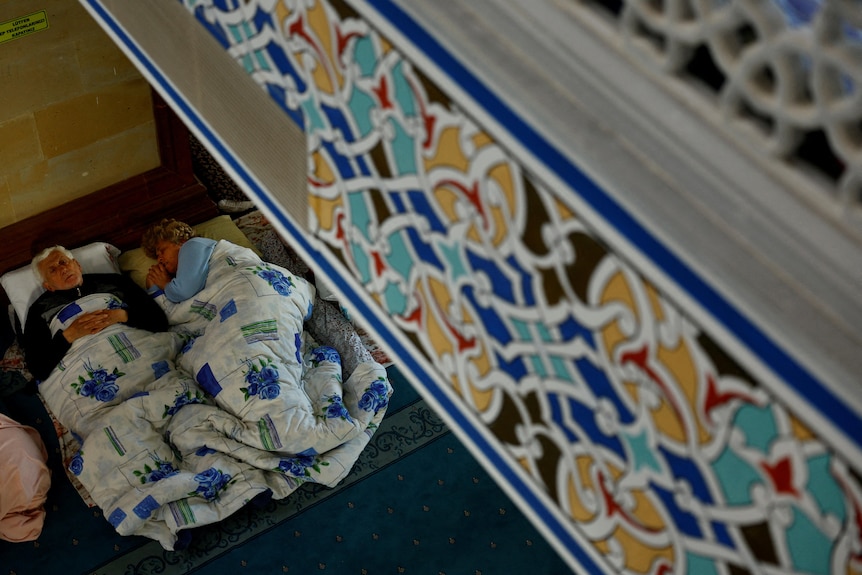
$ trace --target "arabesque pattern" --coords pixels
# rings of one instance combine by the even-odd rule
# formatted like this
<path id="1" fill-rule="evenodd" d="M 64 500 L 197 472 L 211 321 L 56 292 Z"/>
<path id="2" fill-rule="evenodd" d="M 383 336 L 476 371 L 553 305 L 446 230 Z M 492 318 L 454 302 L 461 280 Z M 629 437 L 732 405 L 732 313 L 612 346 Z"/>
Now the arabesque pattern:
<path id="1" fill-rule="evenodd" d="M 450 386 L 534 481 L 535 489 L 550 495 L 596 562 L 587 569 L 610 573 L 815 573 L 852 575 L 862 573 L 862 483 L 857 470 L 833 447 L 829 437 L 806 422 L 788 400 L 772 391 L 622 254 L 614 252 L 565 199 L 578 191 L 550 188 L 529 172 L 435 83 L 355 10 L 340 0 L 185 0 L 186 7 L 307 132 L 313 233 L 365 288 L 367 298 L 391 317 L 391 328 L 403 333 L 436 369 L 435 383 Z"/>
<path id="2" fill-rule="evenodd" d="M 772 158 L 785 159 L 798 176 L 814 170 L 826 178 L 816 179 L 824 192 L 822 203 L 838 207 L 846 218 L 855 218 L 862 196 L 862 15 L 857 0 L 664 0 L 577 0 L 567 6 L 578 11 L 600 4 L 617 14 L 617 29 L 623 48 L 631 55 L 656 65 L 669 78 L 688 83 L 703 65 L 690 67 L 693 61 L 707 53 L 713 69 L 706 82 L 715 89 L 716 112 L 730 132 Z"/>

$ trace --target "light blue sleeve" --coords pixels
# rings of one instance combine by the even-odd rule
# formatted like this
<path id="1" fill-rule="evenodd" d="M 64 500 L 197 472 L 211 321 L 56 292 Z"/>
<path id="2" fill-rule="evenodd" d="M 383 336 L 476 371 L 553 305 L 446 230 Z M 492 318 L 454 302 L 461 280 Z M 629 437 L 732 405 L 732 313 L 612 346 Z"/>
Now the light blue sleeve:
<path id="1" fill-rule="evenodd" d="M 211 239 L 195 237 L 185 242 L 179 251 L 178 262 L 178 268 L 176 276 L 165 288 L 165 296 L 172 302 L 177 303 L 191 298 L 203 289 L 206 284 L 209 266 L 209 259 L 217 242 Z"/>

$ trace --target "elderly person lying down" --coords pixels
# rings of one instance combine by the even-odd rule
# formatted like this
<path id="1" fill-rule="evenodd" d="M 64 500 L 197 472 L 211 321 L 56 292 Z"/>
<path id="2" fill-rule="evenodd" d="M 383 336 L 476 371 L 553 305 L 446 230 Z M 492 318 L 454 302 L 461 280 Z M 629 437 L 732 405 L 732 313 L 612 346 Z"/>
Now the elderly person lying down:
<path id="1" fill-rule="evenodd" d="M 234 455 L 262 467 L 271 466 L 269 455 L 278 454 L 275 466 L 288 476 L 333 485 L 347 474 L 384 414 L 392 390 L 385 369 L 360 345 L 341 345 L 346 361 L 343 370 L 341 354 L 334 348 L 340 340 L 332 336 L 339 323 L 318 297 L 313 284 L 283 268 L 263 261 L 254 251 L 229 242 L 196 237 L 192 227 L 174 220 L 164 220 L 145 232 L 141 247 L 159 262 L 151 268 L 147 277 L 148 288 L 165 311 L 173 332 L 181 335 L 185 343 L 176 363 L 189 372 L 223 411 L 215 414 L 204 408 L 186 410 L 184 421 L 193 426 L 205 418 L 209 425 L 243 444 Z M 187 445 L 175 434 L 174 442 L 184 454 L 196 447 L 194 442 Z"/>
<path id="2" fill-rule="evenodd" d="M 211 258 L 217 242 L 207 238 L 197 237 L 194 229 L 185 223 L 166 218 L 145 232 L 141 245 L 147 255 L 158 261 L 147 273 L 146 284 L 149 292 L 158 295 L 163 292 L 165 299 L 162 304 L 169 309 L 176 307 L 171 305 L 183 302 L 192 298 L 207 286 Z M 315 313 L 306 318 L 307 326 L 318 342 L 345 352 L 342 358 L 344 376 L 348 377 L 360 363 L 374 363 L 373 359 L 348 321 L 337 307 L 315 295 L 314 300 Z M 255 253 L 224 241 L 253 262 L 259 261 Z M 256 275 L 269 274 L 276 279 L 280 273 L 274 265 L 264 264 L 275 271 L 258 270 Z M 277 285 L 284 289 L 292 289 L 287 283 Z M 291 273 L 284 276 L 287 282 L 292 282 Z M 296 277 L 302 285 L 303 290 L 307 282 Z"/>
<path id="3" fill-rule="evenodd" d="M 175 332 L 153 332 L 131 324 L 139 312 L 134 305 L 153 306 L 155 302 L 137 297 L 144 291 L 132 283 L 126 291 L 111 288 L 126 281 L 120 274 L 95 285 L 65 250 L 54 248 L 47 256 L 40 254 L 33 264 L 47 291 L 30 309 L 26 324 L 25 353 L 29 362 L 39 357 L 37 327 L 43 321 L 53 339 L 71 340 L 66 351 L 39 384 L 39 392 L 54 415 L 78 437 L 82 447 L 70 467 L 118 533 L 143 535 L 159 541 L 166 550 L 187 546 L 191 528 L 223 519 L 256 497 L 286 497 L 303 482 L 314 478 L 307 470 L 309 458 L 318 466 L 352 465 L 352 451 L 342 459 L 295 450 L 261 449 L 241 442 L 233 431 L 244 426 L 244 418 L 224 410 L 186 371 L 176 366 L 175 359 L 188 340 Z M 145 308 L 151 319 L 164 325 L 164 314 L 158 306 Z M 53 306 L 44 302 L 60 292 L 64 297 Z"/>
<path id="4" fill-rule="evenodd" d="M 44 249 L 32 259 L 31 268 L 38 281 L 46 290 L 31 304 L 26 318 L 23 342 L 27 364 L 31 373 L 39 380 L 47 378 L 76 340 L 86 335 L 94 334 L 114 324 L 120 323 L 150 331 L 166 331 L 168 322 L 161 309 L 130 279 L 120 274 L 84 274 L 81 265 L 70 251 L 60 245 Z M 86 310 L 66 307 L 83 298 L 87 301 L 98 301 L 98 305 L 89 305 Z"/>
<path id="5" fill-rule="evenodd" d="M 307 476 L 326 483 L 340 480 L 350 467 L 383 413 L 391 391 L 384 368 L 372 360 L 364 346 L 349 350 L 349 369 L 342 371 L 340 354 L 331 346 L 306 345 L 312 340 L 328 344 L 331 336 L 321 299 L 316 307 L 314 285 L 281 267 L 262 261 L 254 251 L 229 242 L 196 237 L 192 227 L 176 220 L 164 220 L 146 231 L 142 241 L 143 250 L 158 260 L 147 276 L 148 288 L 166 312 L 172 331 L 183 336 L 185 345 L 177 361 L 225 411 L 243 418 L 243 426 L 235 430 L 232 420 L 211 419 L 211 423 L 251 448 L 298 455 L 298 459 L 283 461 L 284 466 L 304 465 Z M 346 461 L 329 461 L 325 468 L 318 463 L 321 454 L 347 450 L 350 454 Z M 309 334 L 304 330 L 307 319 Z"/>

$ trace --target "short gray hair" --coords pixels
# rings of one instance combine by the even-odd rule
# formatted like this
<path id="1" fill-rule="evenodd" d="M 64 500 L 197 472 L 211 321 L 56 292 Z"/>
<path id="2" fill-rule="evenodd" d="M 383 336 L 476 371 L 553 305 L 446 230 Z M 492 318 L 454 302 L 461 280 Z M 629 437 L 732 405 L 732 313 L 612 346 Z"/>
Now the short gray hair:
<path id="1" fill-rule="evenodd" d="M 76 259 L 72 252 L 63 246 L 57 245 L 46 248 L 37 254 L 31 261 L 31 268 L 37 281 L 41 285 L 45 280 L 38 265 L 49 256 L 53 252 L 58 251 L 67 258 L 74 261 Z"/>

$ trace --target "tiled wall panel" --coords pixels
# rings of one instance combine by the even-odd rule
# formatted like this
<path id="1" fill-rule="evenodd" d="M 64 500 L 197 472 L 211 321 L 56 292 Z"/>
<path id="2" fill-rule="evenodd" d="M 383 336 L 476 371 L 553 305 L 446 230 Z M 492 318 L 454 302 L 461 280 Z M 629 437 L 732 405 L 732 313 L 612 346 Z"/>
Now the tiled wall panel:
<path id="1" fill-rule="evenodd" d="M 0 23 L 13 22 L 25 15 L 44 13 L 46 27 L 14 39 L 5 34 L 0 43 L 0 222 L 0 227 L 16 222 L 159 166 L 160 161 L 152 109 L 151 89 L 130 62 L 80 5 L 60 0 L 11 0 L 0 4 Z"/>

